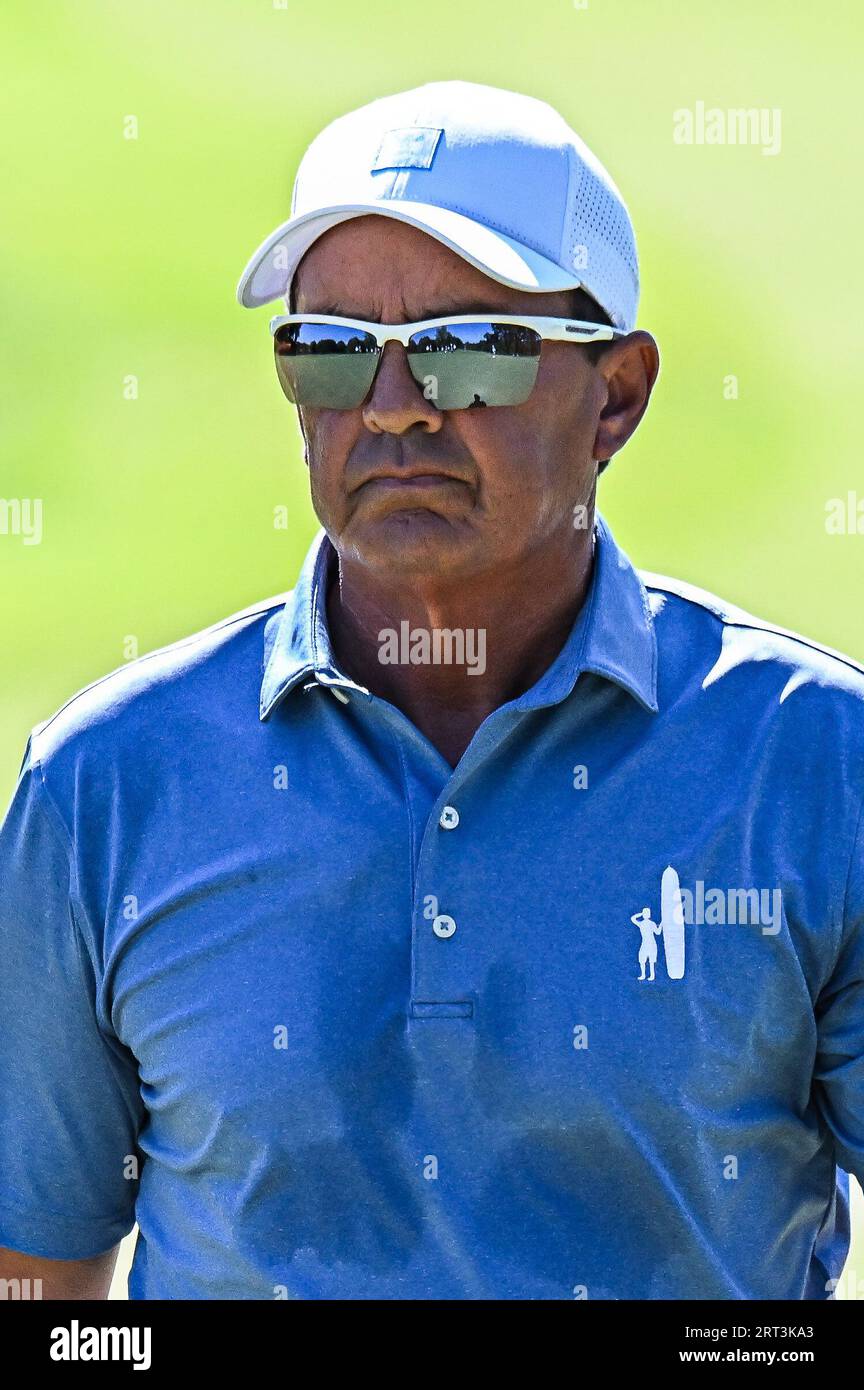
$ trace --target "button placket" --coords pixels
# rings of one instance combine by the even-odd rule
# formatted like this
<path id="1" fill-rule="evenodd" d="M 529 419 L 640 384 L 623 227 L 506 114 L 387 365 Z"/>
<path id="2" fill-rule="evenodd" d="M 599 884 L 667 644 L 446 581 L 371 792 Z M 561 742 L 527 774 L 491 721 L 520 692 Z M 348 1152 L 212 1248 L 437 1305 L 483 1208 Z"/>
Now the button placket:
<path id="1" fill-rule="evenodd" d="M 464 829 L 451 840 L 451 835 L 462 823 L 462 813 L 450 800 L 432 811 L 423 834 L 417 872 L 413 937 L 414 953 L 413 995 L 410 1012 L 414 1019 L 472 1019 L 475 1011 L 474 994 L 466 977 L 466 968 L 470 971 L 470 931 L 459 920 L 459 867 Z"/>

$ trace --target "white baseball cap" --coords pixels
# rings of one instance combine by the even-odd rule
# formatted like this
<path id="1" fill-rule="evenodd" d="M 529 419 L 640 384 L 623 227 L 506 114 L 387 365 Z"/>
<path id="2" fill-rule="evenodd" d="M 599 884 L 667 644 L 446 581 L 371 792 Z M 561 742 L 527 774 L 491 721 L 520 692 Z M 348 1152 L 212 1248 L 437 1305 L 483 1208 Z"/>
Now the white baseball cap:
<path id="1" fill-rule="evenodd" d="M 332 226 L 356 216 L 379 214 L 419 227 L 499 283 L 529 291 L 544 292 L 581 287 L 605 310 L 614 326 L 629 331 L 635 324 L 639 292 L 638 259 L 630 216 L 618 188 L 592 152 L 550 105 L 533 97 L 464 81 L 441 81 L 379 99 L 333 121 L 311 143 L 301 161 L 294 184 L 290 217 L 257 248 L 238 282 L 237 297 L 246 308 L 260 307 L 288 294 L 297 265 L 312 243 Z"/>

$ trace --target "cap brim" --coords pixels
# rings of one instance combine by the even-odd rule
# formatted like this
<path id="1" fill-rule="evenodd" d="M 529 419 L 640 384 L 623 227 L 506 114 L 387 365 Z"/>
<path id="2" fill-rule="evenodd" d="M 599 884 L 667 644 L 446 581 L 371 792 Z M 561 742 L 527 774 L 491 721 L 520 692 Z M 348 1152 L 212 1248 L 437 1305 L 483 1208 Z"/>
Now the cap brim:
<path id="1" fill-rule="evenodd" d="M 385 200 L 366 203 L 345 204 L 311 211 L 291 219 L 276 229 L 253 254 L 238 283 L 237 298 L 244 307 L 258 308 L 284 296 L 299 261 L 315 240 L 332 227 L 351 218 L 366 215 L 382 215 L 414 226 L 435 238 L 484 273 L 502 284 L 528 291 L 545 292 L 578 288 L 583 282 L 546 257 L 503 234 L 450 209 L 418 202 Z"/>

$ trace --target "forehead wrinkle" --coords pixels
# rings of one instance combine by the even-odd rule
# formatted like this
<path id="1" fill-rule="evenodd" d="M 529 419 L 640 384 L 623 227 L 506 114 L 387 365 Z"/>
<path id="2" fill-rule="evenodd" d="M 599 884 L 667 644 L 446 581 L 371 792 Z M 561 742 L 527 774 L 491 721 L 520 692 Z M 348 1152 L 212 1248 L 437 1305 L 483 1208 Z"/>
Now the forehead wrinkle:
<path id="1" fill-rule="evenodd" d="M 313 295 L 310 303 L 305 304 L 303 312 L 329 315 L 375 322 L 402 323 L 421 321 L 459 315 L 475 314 L 480 318 L 492 318 L 496 315 L 519 313 L 535 315 L 541 307 L 533 305 L 529 308 L 518 308 L 500 301 L 505 297 L 495 295 L 491 287 L 489 297 L 474 293 L 462 295 L 456 292 L 416 301 L 416 313 L 406 299 L 405 292 L 400 292 L 399 299 L 401 317 L 384 317 L 382 300 L 376 299 L 339 298 L 330 287 L 327 296 L 320 302 L 315 302 L 317 297 Z"/>
<path id="2" fill-rule="evenodd" d="M 422 239 L 406 241 L 403 225 L 394 222 L 380 234 L 373 234 L 371 228 L 343 223 L 323 235 L 331 254 L 320 257 L 311 247 L 313 266 L 299 266 L 294 283 L 302 278 L 304 270 L 310 270 L 303 310 L 378 323 L 405 323 L 465 314 L 489 317 L 495 314 L 550 314 L 561 317 L 570 314 L 569 293 L 532 294 L 500 284 L 430 236 L 409 229 Z M 373 252 L 371 267 L 357 279 L 369 250 Z"/>
<path id="3" fill-rule="evenodd" d="M 325 313 L 374 322 L 412 322 L 461 314 L 538 312 L 512 302 L 512 293 L 428 234 L 393 222 L 381 230 L 358 226 L 359 218 L 333 228 L 322 237 L 332 255 L 319 256 L 311 247 L 311 285 L 306 290 L 304 308 L 309 313 Z M 373 263 L 360 281 L 358 274 L 371 250 Z M 302 280 L 305 267 L 301 265 L 294 284 Z M 380 275 L 375 273 L 375 261 L 380 265 Z"/>
<path id="4" fill-rule="evenodd" d="M 410 313 L 403 300 L 401 317 L 385 319 L 380 310 L 359 312 L 353 307 L 346 308 L 344 303 L 330 303 L 322 306 L 308 307 L 302 312 L 354 319 L 371 323 L 397 324 L 429 321 L 453 316 L 476 315 L 478 320 L 494 322 L 500 316 L 523 312 L 528 317 L 536 316 L 536 311 L 517 311 L 500 306 L 492 306 L 484 302 L 457 302 L 446 305 L 438 304 L 429 305 L 417 314 Z"/>

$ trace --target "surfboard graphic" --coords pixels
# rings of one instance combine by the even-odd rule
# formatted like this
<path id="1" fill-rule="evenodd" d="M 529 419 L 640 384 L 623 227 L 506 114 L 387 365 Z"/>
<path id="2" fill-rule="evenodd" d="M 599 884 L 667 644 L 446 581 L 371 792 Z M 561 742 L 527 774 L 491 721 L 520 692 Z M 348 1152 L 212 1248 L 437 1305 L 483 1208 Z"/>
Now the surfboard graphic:
<path id="1" fill-rule="evenodd" d="M 685 969 L 685 951 L 684 914 L 678 872 L 671 866 L 667 866 L 663 873 L 661 881 L 661 929 L 667 973 L 670 979 L 679 979 L 683 977 Z"/>

